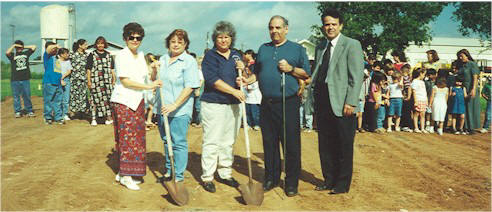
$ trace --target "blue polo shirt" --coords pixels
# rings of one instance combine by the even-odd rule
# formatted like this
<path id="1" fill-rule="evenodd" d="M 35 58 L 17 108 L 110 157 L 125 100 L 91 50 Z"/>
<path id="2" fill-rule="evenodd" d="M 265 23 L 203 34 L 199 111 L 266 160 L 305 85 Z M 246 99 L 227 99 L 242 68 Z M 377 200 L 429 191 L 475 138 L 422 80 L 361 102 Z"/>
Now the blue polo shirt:
<path id="1" fill-rule="evenodd" d="M 238 89 L 238 87 L 236 84 L 236 78 L 238 77 L 238 73 L 236 69 L 236 64 L 234 58 L 235 56 L 241 58 L 240 54 L 236 51 L 232 49 L 228 59 L 218 53 L 215 47 L 206 53 L 202 62 L 202 71 L 205 82 L 204 92 L 200 100 L 211 103 L 228 104 L 240 104 L 239 100 L 232 95 L 224 93 L 218 90 L 214 87 L 215 82 L 220 79 L 232 87 Z"/>
<path id="2" fill-rule="evenodd" d="M 291 66 L 303 69 L 309 75 L 311 75 L 311 71 L 309 62 L 305 48 L 298 44 L 287 40 L 285 43 L 277 47 L 272 42 L 263 44 L 259 49 L 255 64 L 254 73 L 256 74 L 260 90 L 264 98 L 281 98 L 282 94 L 281 79 L 282 79 L 280 70 L 278 68 L 278 62 L 284 58 Z M 286 88 L 285 86 L 286 97 L 295 96 L 299 88 L 299 85 L 296 78 L 289 73 L 286 73 Z"/>
<path id="3" fill-rule="evenodd" d="M 43 77 L 43 84 L 61 85 L 61 78 L 62 77 L 61 72 L 61 66 L 59 62 L 59 60 L 56 60 L 56 56 L 48 54 L 49 53 L 45 52 L 43 58 L 43 62 L 45 71 Z"/>

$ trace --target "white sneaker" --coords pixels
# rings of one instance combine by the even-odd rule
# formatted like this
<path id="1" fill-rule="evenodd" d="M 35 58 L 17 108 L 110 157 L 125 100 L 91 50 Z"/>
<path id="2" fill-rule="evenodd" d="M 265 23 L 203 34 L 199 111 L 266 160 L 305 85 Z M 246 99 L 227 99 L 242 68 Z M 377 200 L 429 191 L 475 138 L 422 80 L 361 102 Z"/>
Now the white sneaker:
<path id="1" fill-rule="evenodd" d="M 66 121 L 67 121 L 71 120 L 68 115 L 65 115 L 63 119 Z"/>
<path id="2" fill-rule="evenodd" d="M 115 181 L 118 182 L 120 182 L 121 176 L 120 177 L 119 172 L 115 177 Z M 132 178 L 132 180 L 136 183 L 134 184 L 138 184 L 137 185 L 142 183 L 142 181 L 138 180 L 136 180 Z"/>
<path id="3" fill-rule="evenodd" d="M 430 132 L 424 129 L 423 131 L 422 129 L 422 133 L 426 134 L 430 134 L 428 133 Z"/>
<path id="4" fill-rule="evenodd" d="M 21 113 L 20 112 L 16 112 L 15 114 L 15 118 L 20 118 L 21 117 Z"/>
<path id="5" fill-rule="evenodd" d="M 392 130 L 393 129 L 389 128 L 387 130 L 388 133 L 392 132 Z"/>
<path id="6" fill-rule="evenodd" d="M 433 126 L 429 127 L 428 133 L 429 132 L 430 133 L 434 133 L 435 131 L 434 132 L 434 127 Z"/>
<path id="7" fill-rule="evenodd" d="M 131 176 L 123 176 L 122 178 L 121 176 L 119 183 L 127 187 L 128 189 L 133 190 L 140 190 L 140 188 L 133 180 Z"/>
<path id="8" fill-rule="evenodd" d="M 97 123 L 95 119 L 93 119 L 91 123 L 92 126 L 97 126 Z"/>
<path id="9" fill-rule="evenodd" d="M 107 125 L 109 125 L 113 123 L 113 120 L 106 120 L 105 123 Z"/>
<path id="10" fill-rule="evenodd" d="M 426 131 L 430 131 L 430 126 L 428 125 L 423 129 Z"/>
<path id="11" fill-rule="evenodd" d="M 439 135 L 443 135 L 443 130 L 444 129 L 441 128 L 437 129 L 438 136 Z"/>
<path id="12" fill-rule="evenodd" d="M 421 133 L 423 132 L 418 129 L 415 129 L 414 132 L 417 133 Z"/>
<path id="13" fill-rule="evenodd" d="M 400 127 L 395 127 L 395 131 L 398 132 L 402 131 L 401 130 Z"/>
<path id="14" fill-rule="evenodd" d="M 481 133 L 486 133 L 489 131 L 487 129 L 483 128 L 478 131 Z"/>
<path id="15" fill-rule="evenodd" d="M 31 118 L 36 116 L 33 112 L 29 112 L 28 115 L 28 117 L 32 117 Z"/>
<path id="16" fill-rule="evenodd" d="M 257 131 L 261 130 L 260 129 L 260 127 L 258 126 L 254 126 L 254 128 L 253 129 Z"/>

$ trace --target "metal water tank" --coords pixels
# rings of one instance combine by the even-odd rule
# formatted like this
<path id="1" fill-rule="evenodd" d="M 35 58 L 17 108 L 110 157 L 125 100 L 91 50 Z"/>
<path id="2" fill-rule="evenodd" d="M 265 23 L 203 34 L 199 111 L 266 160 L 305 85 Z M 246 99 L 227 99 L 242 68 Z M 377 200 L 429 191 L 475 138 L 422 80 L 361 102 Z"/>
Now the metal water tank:
<path id="1" fill-rule="evenodd" d="M 50 5 L 42 8 L 40 13 L 41 39 L 69 39 L 69 12 L 68 7 L 54 4 L 56 5 Z"/>

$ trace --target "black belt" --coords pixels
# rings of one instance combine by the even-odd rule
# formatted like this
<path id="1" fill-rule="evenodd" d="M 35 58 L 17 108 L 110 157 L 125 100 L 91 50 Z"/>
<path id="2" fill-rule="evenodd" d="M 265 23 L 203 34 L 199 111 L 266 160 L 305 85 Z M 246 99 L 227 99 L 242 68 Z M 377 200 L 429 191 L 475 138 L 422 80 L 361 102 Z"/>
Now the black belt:
<path id="1" fill-rule="evenodd" d="M 282 98 L 280 97 L 281 98 L 275 97 L 263 97 L 262 100 L 270 104 L 278 103 L 282 102 Z M 291 98 L 297 97 L 297 95 L 293 95 L 285 98 L 286 100 L 293 99 Z"/>

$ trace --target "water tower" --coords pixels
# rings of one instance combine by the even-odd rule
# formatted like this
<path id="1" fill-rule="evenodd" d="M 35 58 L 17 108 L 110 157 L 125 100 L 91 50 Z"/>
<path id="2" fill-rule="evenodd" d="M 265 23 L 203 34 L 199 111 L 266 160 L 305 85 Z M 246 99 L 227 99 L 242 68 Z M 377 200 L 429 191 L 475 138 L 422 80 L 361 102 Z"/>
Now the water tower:
<path id="1" fill-rule="evenodd" d="M 50 5 L 42 8 L 40 14 L 40 26 L 42 44 L 41 46 L 42 48 L 41 55 L 43 55 L 45 51 L 45 44 L 47 41 L 51 41 L 55 43 L 60 40 L 64 41 L 63 42 L 63 47 L 69 48 L 70 29 L 69 22 L 70 18 L 69 13 L 69 8 L 65 6 L 57 5 Z"/>

